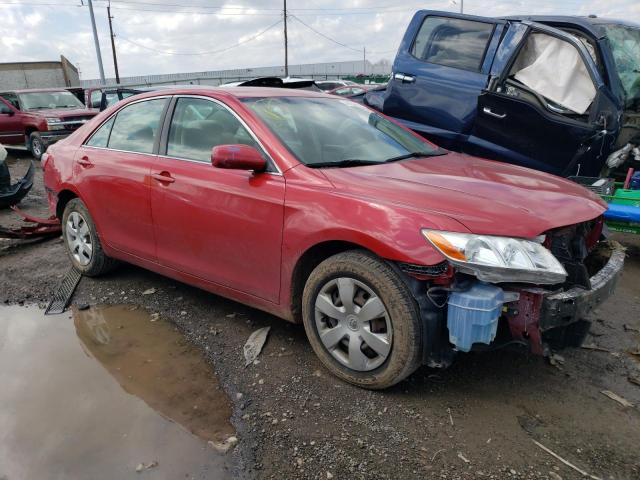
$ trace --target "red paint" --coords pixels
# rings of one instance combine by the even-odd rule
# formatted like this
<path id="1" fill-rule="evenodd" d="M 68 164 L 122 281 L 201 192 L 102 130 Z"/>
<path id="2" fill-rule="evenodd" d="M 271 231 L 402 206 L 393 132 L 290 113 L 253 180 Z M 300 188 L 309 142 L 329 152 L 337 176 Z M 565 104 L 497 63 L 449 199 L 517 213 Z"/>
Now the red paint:
<path id="1" fill-rule="evenodd" d="M 163 90 L 139 95 L 121 102 L 97 116 L 62 143 L 53 146 L 45 166 L 45 184 L 50 193 L 50 203 L 54 211 L 59 193 L 66 189 L 83 199 L 93 216 L 107 254 L 292 320 L 291 304 L 292 278 L 297 261 L 310 248 L 326 241 L 347 241 L 389 260 L 429 266 L 445 260 L 421 235 L 420 228 L 524 237 L 533 237 L 550 229 L 593 219 L 604 213 L 605 205 L 598 197 L 574 183 L 544 173 L 454 153 L 443 156 L 403 161 L 385 165 L 313 170 L 300 163 L 241 101 L 241 97 L 288 96 L 320 96 L 340 101 L 337 97 L 306 91 L 258 88 L 218 89 Z M 85 147 L 81 144 L 110 114 L 131 102 L 146 98 L 179 94 L 207 96 L 222 101 L 238 114 L 258 138 L 283 174 L 214 168 L 209 164 Z"/>
<path id="2" fill-rule="evenodd" d="M 238 144 L 239 145 L 223 145 L 214 147 L 211 156 L 212 166 L 225 169 L 250 170 L 257 172 L 264 172 L 267 166 L 266 160 L 262 156 L 256 149 L 250 146 Z"/>

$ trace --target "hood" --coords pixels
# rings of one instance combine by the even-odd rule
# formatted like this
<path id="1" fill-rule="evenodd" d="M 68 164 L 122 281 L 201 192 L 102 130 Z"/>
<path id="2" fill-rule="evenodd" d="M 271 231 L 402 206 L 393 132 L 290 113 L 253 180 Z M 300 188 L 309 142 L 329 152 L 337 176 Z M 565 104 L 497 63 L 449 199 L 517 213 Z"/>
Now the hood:
<path id="1" fill-rule="evenodd" d="M 345 168 L 329 168 L 321 170 L 338 190 L 349 195 L 371 198 L 372 202 L 396 204 L 445 215 L 459 221 L 473 233 L 531 238 L 551 229 L 590 220 L 602 215 L 607 205 L 595 194 L 573 182 L 545 173 L 500 162 L 485 160 L 457 153 L 449 153 L 442 156 L 420 158 L 386 164 Z"/>
<path id="2" fill-rule="evenodd" d="M 80 108 L 77 109 L 73 108 L 62 108 L 58 109 L 45 109 L 30 111 L 28 113 L 38 116 L 63 118 L 86 117 L 91 117 L 96 115 L 100 112 L 96 109 Z"/>

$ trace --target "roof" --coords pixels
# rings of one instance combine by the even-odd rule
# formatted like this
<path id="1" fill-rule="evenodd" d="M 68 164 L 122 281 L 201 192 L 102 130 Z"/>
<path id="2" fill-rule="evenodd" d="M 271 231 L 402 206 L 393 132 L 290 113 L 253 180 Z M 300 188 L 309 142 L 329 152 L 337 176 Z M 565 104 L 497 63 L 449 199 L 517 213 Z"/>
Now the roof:
<path id="1" fill-rule="evenodd" d="M 60 87 L 58 88 L 45 88 L 23 89 L 12 89 L 2 90 L 3 93 L 14 93 L 18 94 L 25 93 L 50 92 L 69 91 L 64 87 Z"/>
<path id="2" fill-rule="evenodd" d="M 163 95 L 194 94 L 194 91 L 203 94 L 213 94 L 238 98 L 275 97 L 296 97 L 335 98 L 335 96 L 308 90 L 264 87 L 229 87 L 195 86 L 189 87 L 163 88 L 159 90 L 151 91 L 142 95 L 150 97 L 157 95 Z"/>
<path id="3" fill-rule="evenodd" d="M 550 15 L 522 15 L 520 16 L 514 16 L 500 17 L 505 20 L 518 21 L 523 21 L 527 20 L 553 26 L 559 26 L 563 25 L 570 26 L 577 26 L 597 37 L 601 37 L 605 35 L 601 27 L 604 25 L 617 25 L 635 28 L 640 28 L 639 24 L 632 22 L 607 18 L 601 18 L 594 16 L 572 16 Z"/>

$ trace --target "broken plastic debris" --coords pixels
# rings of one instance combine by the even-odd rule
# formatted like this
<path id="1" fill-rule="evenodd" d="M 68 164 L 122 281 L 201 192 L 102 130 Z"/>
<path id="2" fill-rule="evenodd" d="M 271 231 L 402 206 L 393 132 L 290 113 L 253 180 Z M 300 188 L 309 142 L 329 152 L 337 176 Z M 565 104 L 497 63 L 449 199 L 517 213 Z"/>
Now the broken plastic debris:
<path id="1" fill-rule="evenodd" d="M 217 451 L 221 453 L 225 453 L 235 446 L 239 439 L 235 436 L 231 436 L 221 442 L 212 441 L 212 440 L 208 441 L 208 445 Z"/>
<path id="2" fill-rule="evenodd" d="M 158 461 L 154 461 L 148 464 L 142 463 L 138 464 L 136 468 L 136 472 L 139 473 L 145 470 L 147 470 L 155 467 L 158 465 Z"/>
<path id="3" fill-rule="evenodd" d="M 150 288 L 142 292 L 142 295 L 150 295 L 155 293 L 156 292 L 155 288 Z"/>
<path id="4" fill-rule="evenodd" d="M 263 327 L 253 332 L 245 343 L 244 347 L 245 367 L 249 366 L 252 363 L 256 360 L 260 353 L 266 341 L 268 334 L 270 330 L 270 327 Z"/>
<path id="5" fill-rule="evenodd" d="M 630 402 L 624 398 L 608 390 L 602 390 L 601 393 L 611 399 L 615 401 L 621 405 L 625 407 L 632 407 L 635 405 Z"/>
<path id="6" fill-rule="evenodd" d="M 615 168 L 621 165 L 625 162 L 633 148 L 633 144 L 627 143 L 626 145 L 612 153 L 608 156 L 606 163 L 609 168 Z"/>

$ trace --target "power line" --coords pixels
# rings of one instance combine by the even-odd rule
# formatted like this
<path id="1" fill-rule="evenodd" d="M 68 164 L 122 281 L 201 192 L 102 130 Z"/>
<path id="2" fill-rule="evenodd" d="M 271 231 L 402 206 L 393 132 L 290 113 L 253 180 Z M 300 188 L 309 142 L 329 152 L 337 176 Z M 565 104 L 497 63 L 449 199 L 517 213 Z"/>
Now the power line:
<path id="1" fill-rule="evenodd" d="M 218 50 L 202 52 L 174 52 L 161 50 L 146 46 L 133 41 L 126 38 L 121 35 L 117 35 L 119 39 L 141 48 L 161 54 L 167 55 L 190 56 L 212 55 L 215 54 L 222 53 L 245 44 L 258 38 L 282 22 L 284 20 L 280 19 L 279 20 L 258 33 L 247 39 L 230 46 Z"/>
<path id="2" fill-rule="evenodd" d="M 362 49 L 354 48 L 340 42 L 317 30 L 313 27 L 309 25 L 295 15 L 291 14 L 290 16 L 295 19 L 303 25 L 317 34 L 330 41 L 338 45 L 343 47 L 360 53 Z"/>

